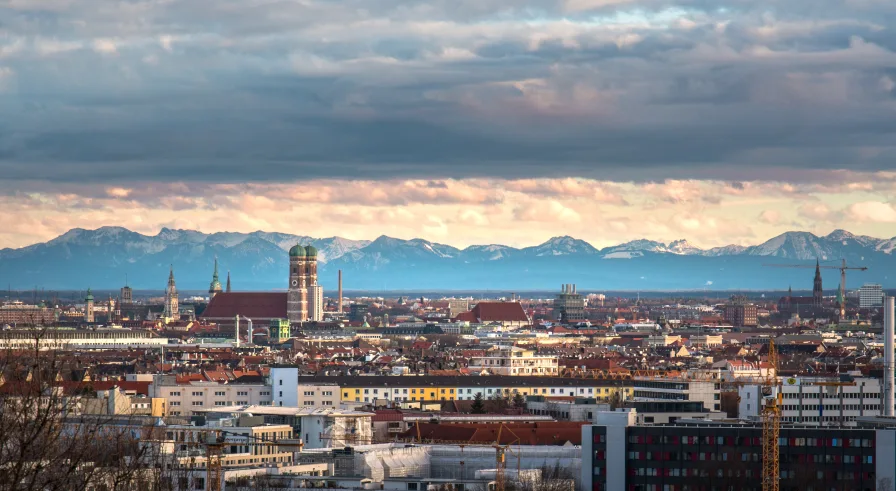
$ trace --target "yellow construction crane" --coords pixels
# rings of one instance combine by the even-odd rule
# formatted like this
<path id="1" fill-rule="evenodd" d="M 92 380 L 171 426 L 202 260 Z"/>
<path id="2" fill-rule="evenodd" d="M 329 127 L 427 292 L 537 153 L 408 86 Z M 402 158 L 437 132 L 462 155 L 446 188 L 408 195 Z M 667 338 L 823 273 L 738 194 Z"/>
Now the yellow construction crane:
<path id="1" fill-rule="evenodd" d="M 841 266 L 836 266 L 820 265 L 817 263 L 815 267 L 821 269 L 840 269 L 841 278 L 838 295 L 838 301 L 840 308 L 840 313 L 841 317 L 845 316 L 846 290 L 846 270 L 868 271 L 868 267 L 848 267 L 845 259 L 841 259 Z M 814 266 L 802 264 L 797 265 L 793 264 L 763 264 L 763 266 L 771 267 L 794 268 L 811 268 Z"/>
<path id="2" fill-rule="evenodd" d="M 770 340 L 768 347 L 768 366 L 765 379 L 761 387 L 761 392 L 764 402 L 761 415 L 762 423 L 762 444 L 763 448 L 762 461 L 762 491 L 779 491 L 779 439 L 781 415 L 781 394 L 777 374 L 778 369 L 777 356 L 774 341 Z"/>

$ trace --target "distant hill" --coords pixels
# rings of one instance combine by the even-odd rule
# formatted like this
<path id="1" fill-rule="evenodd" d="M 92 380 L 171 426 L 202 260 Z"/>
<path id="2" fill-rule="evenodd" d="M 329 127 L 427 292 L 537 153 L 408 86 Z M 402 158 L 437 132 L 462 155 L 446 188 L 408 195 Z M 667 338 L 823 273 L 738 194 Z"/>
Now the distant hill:
<path id="1" fill-rule="evenodd" d="M 495 244 L 458 248 L 421 239 L 405 240 L 382 236 L 372 240 L 351 240 L 338 237 L 320 238 L 272 232 L 206 234 L 190 230 L 162 229 L 156 236 L 147 236 L 119 227 L 103 227 L 95 230 L 73 229 L 48 242 L 17 249 L 0 249 L 0 285 L 26 289 L 37 286 L 50 290 L 118 287 L 127 279 L 134 288 L 163 289 L 170 264 L 174 266 L 178 286 L 183 289 L 207 289 L 215 256 L 218 260 L 223 283 L 227 271 L 231 272 L 234 290 L 286 289 L 287 249 L 297 243 L 314 245 L 320 252 L 319 279 L 328 291 L 336 287 L 336 270 L 343 269 L 346 290 L 445 290 L 496 289 L 515 290 L 559 289 L 561 283 L 577 283 L 580 290 L 731 290 L 778 289 L 811 289 L 812 269 L 763 267 L 768 263 L 814 265 L 816 257 L 829 266 L 844 258 L 853 266 L 867 266 L 869 271 L 848 273 L 848 288 L 855 288 L 868 281 L 896 287 L 896 238 L 880 239 L 837 230 L 823 237 L 806 232 L 787 232 L 756 246 L 729 246 L 703 250 L 681 239 L 666 243 L 641 239 L 602 249 L 570 236 L 555 237 L 538 246 L 518 248 Z M 826 291 L 835 289 L 839 281 L 838 270 L 823 270 Z"/>

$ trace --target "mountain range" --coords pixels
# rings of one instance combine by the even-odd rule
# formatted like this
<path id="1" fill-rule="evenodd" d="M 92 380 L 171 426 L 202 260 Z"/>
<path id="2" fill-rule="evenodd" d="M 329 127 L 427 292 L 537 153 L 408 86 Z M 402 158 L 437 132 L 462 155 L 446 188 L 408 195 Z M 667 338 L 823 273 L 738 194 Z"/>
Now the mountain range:
<path id="1" fill-rule="evenodd" d="M 17 249 L 0 249 L 0 285 L 28 289 L 38 286 L 48 290 L 118 288 L 127 282 L 136 289 L 164 289 L 169 267 L 173 265 L 179 289 L 207 290 L 216 256 L 219 262 L 222 285 L 229 270 L 235 290 L 262 290 L 285 289 L 289 247 L 297 243 L 314 245 L 319 251 L 319 281 L 328 291 L 336 288 L 336 271 L 342 269 L 346 290 L 499 290 L 518 291 L 559 289 L 562 283 L 577 283 L 580 291 L 619 290 L 722 290 L 811 289 L 816 258 L 825 266 L 834 266 L 844 257 L 851 266 L 865 266 L 868 271 L 849 271 L 847 288 L 855 288 L 868 281 L 896 287 L 889 275 L 896 272 L 896 238 L 882 239 L 836 230 L 822 237 L 806 232 L 787 232 L 758 245 L 748 247 L 733 245 L 703 250 L 682 239 L 667 243 L 643 239 L 599 249 L 585 241 L 567 236 L 555 237 L 537 246 L 517 248 L 497 244 L 475 245 L 462 249 L 421 239 L 405 240 L 384 236 L 371 240 L 352 240 L 339 237 L 322 238 L 273 232 L 213 233 L 163 228 L 156 236 L 145 235 L 120 227 L 103 227 L 95 230 L 73 229 L 52 240 Z M 839 270 L 826 268 L 822 271 L 826 290 L 834 290 L 839 282 Z M 800 267 L 764 267 L 770 264 Z"/>

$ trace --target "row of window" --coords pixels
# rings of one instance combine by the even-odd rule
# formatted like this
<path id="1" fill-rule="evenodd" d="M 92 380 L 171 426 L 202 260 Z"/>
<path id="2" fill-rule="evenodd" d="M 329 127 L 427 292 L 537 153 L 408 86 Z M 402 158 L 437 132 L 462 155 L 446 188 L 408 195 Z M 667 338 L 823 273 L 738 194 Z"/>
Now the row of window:
<path id="1" fill-rule="evenodd" d="M 178 397 L 182 396 L 180 391 L 171 391 L 168 396 L 169 398 Z M 215 396 L 222 397 L 226 396 L 226 391 L 215 391 L 214 394 Z M 203 397 L 203 392 L 199 391 L 194 391 L 190 394 L 195 397 Z M 248 396 L 250 392 L 246 391 L 237 391 L 237 396 Z M 264 391 L 260 392 L 260 396 L 270 395 L 270 391 Z M 328 394 L 332 396 L 332 393 Z"/>
<path id="2" fill-rule="evenodd" d="M 837 404 L 823 404 L 823 411 L 837 411 L 841 410 L 846 411 L 877 411 L 881 407 L 877 404 L 845 404 L 841 405 Z M 781 406 L 783 411 L 819 411 L 819 405 L 788 405 L 786 404 Z"/>
<path id="3" fill-rule="evenodd" d="M 828 392 L 820 393 L 816 392 L 812 393 L 784 392 L 782 395 L 783 399 L 817 399 L 820 397 L 827 399 L 837 399 L 841 398 L 846 399 L 870 399 L 880 399 L 880 392 L 867 393 L 845 392 L 840 393 L 834 392 Z"/>

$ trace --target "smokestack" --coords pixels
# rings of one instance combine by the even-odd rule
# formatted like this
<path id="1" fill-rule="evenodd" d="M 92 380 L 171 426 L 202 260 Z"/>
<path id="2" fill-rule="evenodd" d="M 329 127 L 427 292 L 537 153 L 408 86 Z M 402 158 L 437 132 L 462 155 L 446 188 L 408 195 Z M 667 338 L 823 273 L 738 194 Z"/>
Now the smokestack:
<path id="1" fill-rule="evenodd" d="M 238 348 L 239 347 L 240 347 L 240 316 L 236 314 L 235 319 L 235 330 L 234 347 Z"/>
<path id="2" fill-rule="evenodd" d="M 338 312 L 341 313 L 343 312 L 343 294 L 342 277 L 342 273 L 341 268 L 338 272 Z"/>
<path id="3" fill-rule="evenodd" d="M 883 303 L 884 333 L 884 357 L 885 362 L 884 379 L 885 392 L 884 401 L 883 415 L 888 416 L 894 416 L 894 407 L 896 396 L 894 393 L 894 323 L 896 312 L 894 312 L 894 296 L 886 296 Z"/>

